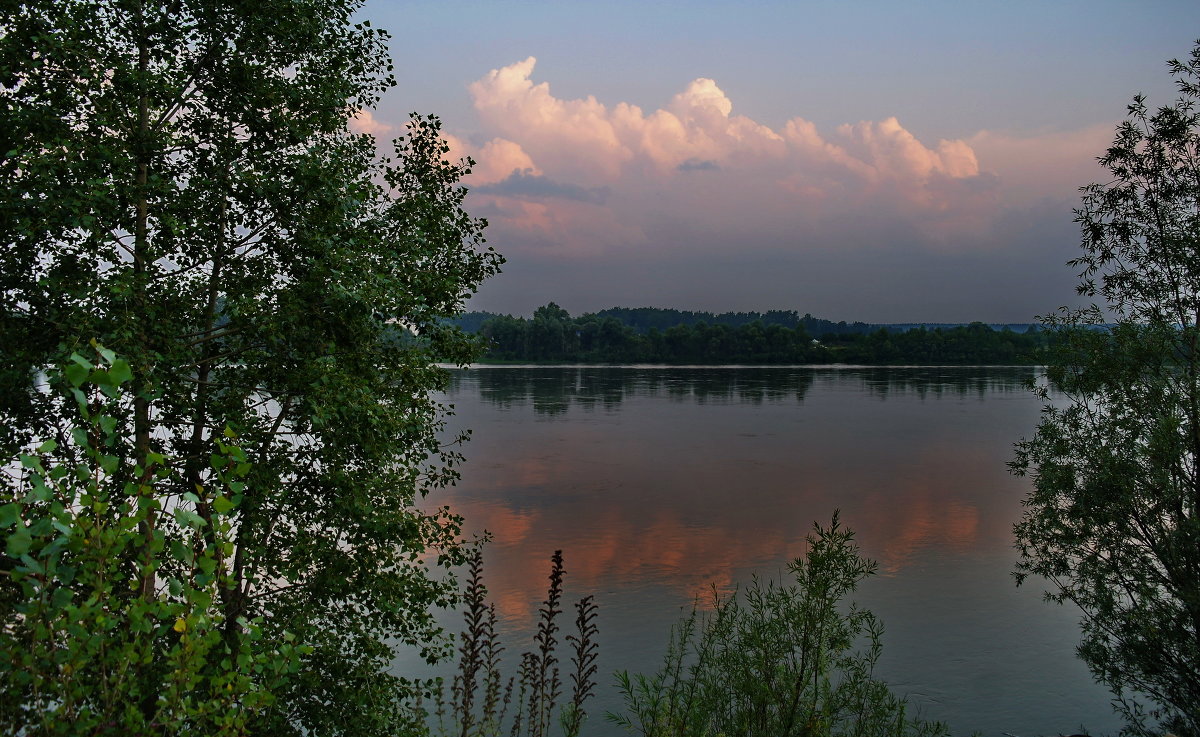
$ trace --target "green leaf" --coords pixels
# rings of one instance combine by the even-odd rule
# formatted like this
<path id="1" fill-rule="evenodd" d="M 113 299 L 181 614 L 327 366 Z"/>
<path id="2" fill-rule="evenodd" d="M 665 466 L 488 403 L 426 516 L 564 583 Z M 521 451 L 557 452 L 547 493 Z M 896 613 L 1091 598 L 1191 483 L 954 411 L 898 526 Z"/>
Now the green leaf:
<path id="1" fill-rule="evenodd" d="M 13 558 L 19 558 L 27 554 L 32 545 L 33 540 L 27 528 L 20 526 L 18 529 L 9 535 L 6 540 L 6 551 L 7 555 Z"/>
<path id="2" fill-rule="evenodd" d="M 219 495 L 213 501 L 213 506 L 217 513 L 224 515 L 234 508 L 234 504 L 230 499 L 223 495 Z"/>
<path id="3" fill-rule="evenodd" d="M 92 363 L 77 353 L 73 353 L 70 355 L 69 360 L 72 364 L 77 365 L 90 372 L 95 367 Z"/>
<path id="4" fill-rule="evenodd" d="M 74 387 L 79 387 L 86 381 L 90 373 L 90 369 L 78 364 L 69 364 L 64 369 L 64 374 L 69 383 Z"/>
<path id="5" fill-rule="evenodd" d="M 96 419 L 98 423 L 106 436 L 111 436 L 114 434 L 117 424 L 117 420 L 111 416 L 103 415 Z"/>
<path id="6" fill-rule="evenodd" d="M 19 456 L 21 466 L 35 472 L 40 472 L 42 468 L 41 460 L 35 456 L 22 453 Z"/>
<path id="7" fill-rule="evenodd" d="M 17 556 L 27 570 L 36 576 L 45 573 L 46 569 L 45 563 L 32 557 L 27 553 Z"/>
<path id="8" fill-rule="evenodd" d="M 108 371 L 102 368 L 98 368 L 93 370 L 88 377 L 88 381 L 93 384 L 100 387 L 111 387 L 113 383 L 109 374 Z"/>
<path id="9" fill-rule="evenodd" d="M 182 507 L 177 507 L 174 512 L 174 516 L 176 520 L 181 526 L 196 529 L 202 529 L 206 524 L 204 519 L 194 512 Z"/>
<path id="10" fill-rule="evenodd" d="M 177 538 L 172 538 L 167 545 L 167 549 L 171 556 L 177 561 L 186 562 L 190 561 L 194 553 L 192 549 Z"/>
<path id="11" fill-rule="evenodd" d="M 103 454 L 98 457 L 99 464 L 104 471 L 109 474 L 114 474 L 119 466 L 120 460 L 117 456 Z"/>
<path id="12" fill-rule="evenodd" d="M 38 502 L 45 502 L 53 498 L 53 493 L 51 489 L 47 487 L 42 479 L 35 475 L 31 480 L 29 497 Z"/>
<path id="13" fill-rule="evenodd" d="M 51 605 L 53 609 L 62 610 L 69 606 L 73 598 L 73 593 L 70 588 L 64 586 L 56 588 L 51 598 Z"/>
<path id="14" fill-rule="evenodd" d="M 113 361 L 109 369 L 109 376 L 117 385 L 130 381 L 133 377 L 132 372 L 128 362 L 123 359 L 118 359 Z"/>
<path id="15" fill-rule="evenodd" d="M 75 399 L 81 416 L 85 419 L 89 418 L 90 414 L 87 408 L 88 406 L 88 402 L 86 396 L 77 388 L 72 388 L 70 392 Z"/>
<path id="16" fill-rule="evenodd" d="M 37 449 L 37 453 L 50 453 L 57 449 L 58 445 L 54 440 L 45 440 Z"/>
<path id="17" fill-rule="evenodd" d="M 0 529 L 4 529 L 13 526 L 20 519 L 21 505 L 14 503 L 9 503 L 0 506 Z"/>

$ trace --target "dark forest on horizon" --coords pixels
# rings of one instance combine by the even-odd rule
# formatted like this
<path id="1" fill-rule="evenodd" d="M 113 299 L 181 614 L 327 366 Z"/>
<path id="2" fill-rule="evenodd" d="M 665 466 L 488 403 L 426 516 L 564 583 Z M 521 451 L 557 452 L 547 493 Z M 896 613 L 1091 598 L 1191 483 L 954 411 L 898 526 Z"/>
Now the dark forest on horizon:
<path id="1" fill-rule="evenodd" d="M 658 308 L 612 308 L 574 317 L 553 302 L 537 309 L 532 318 L 481 312 L 466 313 L 455 322 L 465 330 L 478 334 L 488 345 L 485 361 L 704 364 L 741 363 L 764 364 L 866 364 L 1029 365 L 1041 363 L 1051 335 L 1033 324 L 991 325 L 978 322 L 967 324 L 879 324 L 835 322 L 792 311 L 710 313 Z"/>

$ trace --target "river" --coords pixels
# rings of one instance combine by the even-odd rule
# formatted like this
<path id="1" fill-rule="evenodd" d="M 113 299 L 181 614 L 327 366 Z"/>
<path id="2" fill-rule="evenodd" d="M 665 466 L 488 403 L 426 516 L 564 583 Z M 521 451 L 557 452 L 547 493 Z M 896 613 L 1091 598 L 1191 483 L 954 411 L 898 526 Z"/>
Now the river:
<path id="1" fill-rule="evenodd" d="M 878 673 L 926 717 L 947 721 L 955 734 L 1020 735 L 1118 731 L 1107 698 L 1074 655 L 1078 612 L 1042 601 L 1038 582 L 1014 586 L 1012 529 L 1029 483 L 1006 472 L 1014 442 L 1035 428 L 1040 404 L 1024 385 L 1035 373 L 1029 368 L 481 367 L 454 373 L 445 400 L 456 407 L 448 428 L 473 430 L 459 485 L 430 499 L 465 515 L 468 530 L 493 534 L 485 554 L 485 579 L 502 618 L 509 668 L 527 645 L 554 549 L 564 550 L 567 600 L 594 593 L 600 607 L 600 682 L 587 735 L 619 734 L 598 715 L 621 706 L 611 673 L 619 669 L 650 673 L 658 667 L 671 624 L 714 589 L 727 593 L 753 576 L 785 576 L 788 561 L 801 554 L 814 522 L 828 523 L 835 508 L 880 572 L 863 583 L 853 599 L 879 616 L 886 628 Z"/>

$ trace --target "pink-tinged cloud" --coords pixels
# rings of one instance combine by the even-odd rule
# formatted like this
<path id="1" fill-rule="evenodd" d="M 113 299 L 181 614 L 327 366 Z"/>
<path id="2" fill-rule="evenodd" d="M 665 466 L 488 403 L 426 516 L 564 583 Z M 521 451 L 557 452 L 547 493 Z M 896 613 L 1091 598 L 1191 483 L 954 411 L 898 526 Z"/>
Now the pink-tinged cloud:
<path id="1" fill-rule="evenodd" d="M 396 130 L 395 126 L 376 119 L 373 112 L 368 109 L 359 109 L 354 113 L 349 122 L 350 131 L 361 134 L 369 134 L 379 138 L 384 138 Z"/>
<path id="2" fill-rule="evenodd" d="M 467 183 L 472 184 L 482 184 L 500 181 L 508 177 L 515 171 L 530 172 L 534 175 L 541 175 L 541 171 L 519 144 L 500 138 L 494 138 L 482 146 L 475 155 L 477 163 Z"/>
<path id="3" fill-rule="evenodd" d="M 902 221 L 900 231 L 921 233 L 942 246 L 981 223 L 978 213 L 993 209 L 989 178 L 982 174 L 972 146 L 962 140 L 944 140 L 931 147 L 921 142 L 894 118 L 841 126 L 828 138 L 802 117 L 791 119 L 779 131 L 734 112 L 734 104 L 713 79 L 698 78 L 652 113 L 625 102 L 607 106 L 592 96 L 574 100 L 555 97 L 548 83 L 533 81 L 536 60 L 531 57 L 489 73 L 468 87 L 490 143 L 472 154 L 481 162 L 477 202 L 491 214 L 502 234 L 511 234 L 518 247 L 577 255 L 661 244 L 663 231 L 674 231 L 676 240 L 696 242 L 695 233 L 775 242 L 787 250 L 799 239 L 812 247 L 825 242 L 849 220 Z M 853 233 L 842 243 L 867 242 L 873 236 Z M 603 191 L 605 196 L 581 196 Z"/>
<path id="4" fill-rule="evenodd" d="M 860 122 L 854 125 L 844 124 L 838 128 L 838 133 L 847 150 L 866 166 L 871 175 L 879 179 L 892 179 L 911 182 L 926 182 L 934 173 L 956 178 L 976 176 L 979 170 L 973 150 L 963 141 L 940 141 L 936 150 L 928 148 L 902 127 L 896 117 L 890 117 L 880 122 Z"/>
<path id="5" fill-rule="evenodd" d="M 1103 180 L 1105 173 L 1095 160 L 1112 144 L 1114 124 L 1104 123 L 1074 131 L 1052 132 L 1031 136 L 1020 136 L 984 130 L 968 138 L 969 145 L 998 177 L 1006 202 L 1013 204 L 1035 202 L 1048 196 L 1073 195 L 1078 187 L 1090 182 Z"/>
<path id="6" fill-rule="evenodd" d="M 524 61 L 492 71 L 469 87 L 477 109 L 486 123 L 500 134 L 519 143 L 537 159 L 543 156 L 558 158 L 565 164 L 569 162 L 587 174 L 612 176 L 618 172 L 622 162 L 632 156 L 632 152 L 625 148 L 618 138 L 617 129 L 606 107 L 594 98 L 566 101 L 555 98 L 550 94 L 548 83 L 535 84 L 529 79 L 536 61 L 532 56 Z"/>
<path id="7" fill-rule="evenodd" d="M 783 160 L 800 169 L 832 165 L 857 176 L 877 181 L 891 179 L 920 183 L 937 174 L 955 178 L 973 177 L 980 172 L 971 147 L 961 141 L 940 141 L 936 148 L 925 147 L 893 117 L 877 123 L 866 122 L 839 127 L 835 141 L 826 141 L 801 117 L 789 122 L 781 133 L 733 111 L 733 104 L 713 79 L 697 78 L 663 108 L 646 115 L 640 107 L 621 102 L 610 108 L 590 96 L 579 101 L 554 98 L 548 83 L 535 84 L 531 78 L 536 61 L 533 57 L 493 71 L 469 87 L 479 116 L 489 128 L 516 142 L 541 165 L 556 174 L 610 181 L 624 172 L 652 170 L 671 176 L 688 162 L 710 162 L 717 167 L 751 167 Z"/>

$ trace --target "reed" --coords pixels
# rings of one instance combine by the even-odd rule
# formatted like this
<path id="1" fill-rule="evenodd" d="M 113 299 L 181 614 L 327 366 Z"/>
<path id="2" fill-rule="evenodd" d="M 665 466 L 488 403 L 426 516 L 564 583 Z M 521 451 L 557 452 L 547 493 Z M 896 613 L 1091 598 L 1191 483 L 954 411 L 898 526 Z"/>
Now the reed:
<path id="1" fill-rule="evenodd" d="M 429 733 L 443 737 L 549 737 L 556 723 L 564 737 L 578 737 L 588 716 L 584 706 L 594 691 L 598 652 L 596 619 L 598 606 L 590 595 L 575 603 L 575 631 L 564 638 L 571 646 L 570 699 L 560 704 L 564 686 L 559 670 L 559 618 L 563 613 L 562 605 L 564 570 L 562 551 L 553 552 L 547 596 L 540 607 L 532 647 L 520 655 L 516 674 L 505 678 L 502 673 L 503 646 L 498 635 L 495 605 L 487 600 L 481 548 L 476 548 L 469 559 L 463 611 L 465 625 L 459 643 L 457 669 L 451 682 L 447 699 L 444 686 L 433 691 L 434 708 Z"/>
<path id="2" fill-rule="evenodd" d="M 598 609 L 591 594 L 576 603 L 576 634 L 568 635 L 566 639 L 573 644 L 573 655 L 571 661 L 574 667 L 571 677 L 573 686 L 571 700 L 563 709 L 561 722 L 564 734 L 573 736 L 578 734 L 582 727 L 586 715 L 580 707 L 591 695 L 595 684 L 595 676 L 597 671 L 598 645 L 595 639 L 599 631 L 595 621 Z"/>

